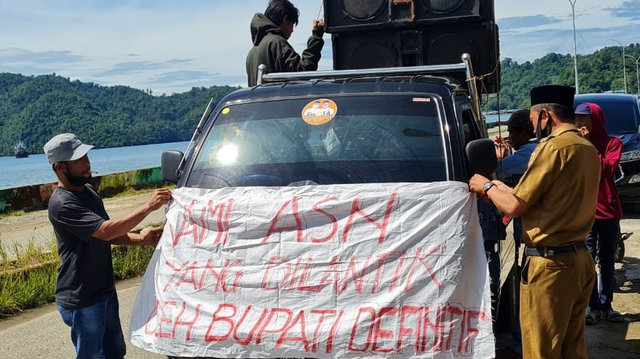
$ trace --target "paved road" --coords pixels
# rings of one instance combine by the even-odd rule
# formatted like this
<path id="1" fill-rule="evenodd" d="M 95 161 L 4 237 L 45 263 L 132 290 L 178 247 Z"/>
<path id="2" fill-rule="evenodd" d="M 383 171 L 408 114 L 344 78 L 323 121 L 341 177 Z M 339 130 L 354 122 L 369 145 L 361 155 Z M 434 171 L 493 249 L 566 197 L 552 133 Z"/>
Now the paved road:
<path id="1" fill-rule="evenodd" d="M 2 341 L 0 348 L 0 359 L 34 359 L 38 358 L 55 359 L 67 359 L 75 357 L 69 329 L 62 321 L 55 305 L 51 304 L 34 310 L 30 310 L 18 316 L 0 320 L 0 337 Z M 142 278 L 130 279 L 132 280 L 120 281 L 117 285 L 121 309 L 120 313 L 124 332 L 127 337 L 132 309 L 137 295 Z M 166 358 L 166 356 L 152 354 L 127 343 L 127 359 L 155 359 Z"/>

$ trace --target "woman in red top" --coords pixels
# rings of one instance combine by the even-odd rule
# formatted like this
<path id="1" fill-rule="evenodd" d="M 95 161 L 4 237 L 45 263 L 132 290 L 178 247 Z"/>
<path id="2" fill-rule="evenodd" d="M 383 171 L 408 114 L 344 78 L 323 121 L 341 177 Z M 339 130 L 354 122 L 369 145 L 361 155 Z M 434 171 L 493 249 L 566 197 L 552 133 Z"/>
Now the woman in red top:
<path id="1" fill-rule="evenodd" d="M 600 277 L 594 288 L 586 314 L 586 324 L 595 324 L 599 317 L 615 322 L 625 321 L 623 316 L 611 307 L 615 282 L 614 273 L 614 258 L 619 236 L 619 222 L 622 217 L 622 209 L 614 178 L 620 159 L 623 147 L 622 142 L 619 138 L 608 136 L 605 127 L 606 120 L 600 107 L 593 103 L 582 103 L 575 109 L 576 119 L 576 126 L 584 136 L 592 142 L 598 151 L 602 169 L 598 195 L 598 200 L 594 223 L 591 231 L 587 237 L 586 241 L 593 257 L 597 258 L 600 269 Z"/>

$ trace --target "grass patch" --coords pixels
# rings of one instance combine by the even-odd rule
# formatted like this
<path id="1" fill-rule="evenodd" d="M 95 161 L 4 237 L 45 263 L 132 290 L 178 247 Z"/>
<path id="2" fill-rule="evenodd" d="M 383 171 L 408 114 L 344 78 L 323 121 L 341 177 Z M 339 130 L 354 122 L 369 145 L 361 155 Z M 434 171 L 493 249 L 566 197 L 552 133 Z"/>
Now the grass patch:
<path id="1" fill-rule="evenodd" d="M 0 318 L 18 314 L 24 310 L 36 307 L 53 301 L 55 290 L 55 283 L 58 262 L 48 262 L 23 270 L 16 270 L 8 272 L 0 273 Z"/>
<path id="2" fill-rule="evenodd" d="M 11 217 L 21 216 L 25 214 L 26 212 L 23 210 L 14 210 L 6 209 L 5 211 L 1 212 L 0 213 L 0 220 L 2 220 Z"/>
<path id="3" fill-rule="evenodd" d="M 0 298 L 0 318 L 18 314 L 24 310 L 34 308 L 43 304 L 54 302 L 55 285 L 59 260 L 57 254 L 55 240 L 48 246 L 38 247 L 30 243 L 25 249 L 17 245 L 11 248 L 4 248 L 0 240 Z M 155 248 L 147 246 L 113 246 L 112 253 L 114 268 L 114 275 L 116 280 L 130 278 L 143 275 Z M 8 260 L 10 251 L 15 254 L 16 259 Z"/>
<path id="4" fill-rule="evenodd" d="M 112 249 L 114 273 L 116 280 L 131 278 L 144 275 L 155 248 L 147 246 L 117 246 Z"/>
<path id="5" fill-rule="evenodd" d="M 23 270 L 30 267 L 44 263 L 58 260 L 55 240 L 51 240 L 48 245 L 36 246 L 33 241 L 30 241 L 26 247 L 23 247 L 17 243 L 13 242 L 11 247 L 7 248 L 4 243 L 0 240 L 0 275 L 5 272 L 16 270 Z"/>

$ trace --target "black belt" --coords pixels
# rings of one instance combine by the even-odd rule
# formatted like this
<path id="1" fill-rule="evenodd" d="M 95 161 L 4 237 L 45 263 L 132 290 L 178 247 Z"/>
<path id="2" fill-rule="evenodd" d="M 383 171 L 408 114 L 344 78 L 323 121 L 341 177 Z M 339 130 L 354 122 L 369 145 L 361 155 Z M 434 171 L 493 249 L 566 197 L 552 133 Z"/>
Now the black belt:
<path id="1" fill-rule="evenodd" d="M 577 252 L 583 249 L 587 249 L 586 243 L 583 241 L 577 242 L 570 245 L 558 247 L 527 247 L 525 251 L 527 256 L 538 256 L 547 258 L 552 257 L 556 254 L 572 252 Z"/>

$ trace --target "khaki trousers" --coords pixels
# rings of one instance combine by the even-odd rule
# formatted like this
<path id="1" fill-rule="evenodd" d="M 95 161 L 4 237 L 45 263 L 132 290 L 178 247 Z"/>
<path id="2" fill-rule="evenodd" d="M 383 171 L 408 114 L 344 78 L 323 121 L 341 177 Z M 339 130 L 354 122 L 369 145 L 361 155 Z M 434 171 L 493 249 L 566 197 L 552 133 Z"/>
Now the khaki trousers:
<path id="1" fill-rule="evenodd" d="M 588 250 L 582 249 L 575 252 L 557 254 L 549 258 L 531 256 L 527 258 L 522 273 L 520 319 L 521 323 L 524 359 L 588 359 L 585 337 L 585 313 L 595 281 L 595 264 Z"/>

